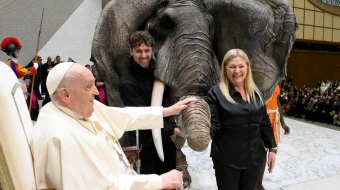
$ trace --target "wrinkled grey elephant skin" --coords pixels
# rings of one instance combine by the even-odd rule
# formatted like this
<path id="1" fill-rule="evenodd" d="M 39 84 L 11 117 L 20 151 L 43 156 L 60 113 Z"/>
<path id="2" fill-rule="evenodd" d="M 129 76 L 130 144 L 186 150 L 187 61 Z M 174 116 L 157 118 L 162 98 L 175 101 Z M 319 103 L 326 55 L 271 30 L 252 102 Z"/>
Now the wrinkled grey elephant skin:
<path id="1" fill-rule="evenodd" d="M 135 31 L 146 29 L 155 39 L 156 44 L 153 51 L 157 54 L 157 65 L 155 71 L 155 77 L 161 80 L 169 87 L 173 103 L 187 96 L 196 96 L 204 100 L 209 89 L 219 81 L 219 64 L 228 50 L 235 48 L 243 49 L 249 56 L 251 62 L 256 83 L 263 93 L 265 98 L 269 97 L 279 82 L 285 74 L 286 65 L 292 45 L 295 40 L 295 34 L 297 27 L 296 20 L 288 0 L 170 0 L 140 0 L 136 1 L 114 0 L 106 5 L 99 19 L 93 39 L 92 54 L 99 73 L 105 84 L 109 104 L 113 106 L 123 106 L 118 91 L 118 80 L 130 58 L 128 40 L 129 36 Z M 190 114 L 182 114 L 181 130 L 189 132 L 185 135 L 190 139 L 195 139 L 195 142 L 188 142 L 189 146 L 195 150 L 202 151 L 208 146 L 209 131 L 210 121 L 209 108 L 206 103 L 198 106 L 193 106 L 196 111 L 189 110 L 188 112 L 201 113 L 200 117 L 190 117 Z"/>

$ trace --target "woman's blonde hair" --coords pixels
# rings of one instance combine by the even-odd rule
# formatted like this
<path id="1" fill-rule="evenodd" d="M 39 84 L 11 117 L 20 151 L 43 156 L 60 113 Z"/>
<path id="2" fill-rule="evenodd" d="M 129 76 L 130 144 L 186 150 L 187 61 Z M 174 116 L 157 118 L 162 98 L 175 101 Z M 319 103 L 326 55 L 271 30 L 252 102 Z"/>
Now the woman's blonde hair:
<path id="1" fill-rule="evenodd" d="M 231 98 L 229 91 L 229 87 L 230 83 L 225 73 L 225 68 L 228 63 L 233 59 L 239 57 L 246 61 L 247 69 L 247 74 L 245 79 L 245 83 L 246 97 L 248 102 L 250 103 L 251 99 L 256 105 L 256 95 L 254 94 L 257 94 L 261 101 L 261 103 L 263 103 L 263 99 L 261 91 L 257 88 L 253 79 L 251 67 L 250 62 L 248 57 L 244 51 L 240 49 L 230 49 L 232 50 L 228 51 L 224 57 L 221 67 L 220 76 L 220 88 L 222 92 L 228 101 L 234 104 L 238 104 Z"/>

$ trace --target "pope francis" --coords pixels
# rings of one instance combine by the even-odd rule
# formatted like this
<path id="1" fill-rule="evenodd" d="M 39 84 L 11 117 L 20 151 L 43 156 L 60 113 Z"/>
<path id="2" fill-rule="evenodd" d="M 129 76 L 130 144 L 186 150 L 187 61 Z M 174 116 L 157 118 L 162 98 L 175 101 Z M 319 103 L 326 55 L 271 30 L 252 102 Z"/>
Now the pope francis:
<path id="1" fill-rule="evenodd" d="M 90 71 L 81 64 L 66 62 L 58 65 L 51 70 L 47 79 L 47 87 L 52 101 L 41 109 L 39 117 L 31 133 L 30 144 L 34 162 L 34 166 L 37 189 L 80 190 L 133 190 L 172 189 L 183 189 L 181 172 L 173 170 L 160 176 L 156 175 L 137 175 L 131 167 L 120 146 L 118 140 L 122 136 L 124 131 L 140 129 L 147 129 L 162 128 L 163 117 L 175 114 L 186 108 L 187 104 L 196 100 L 191 98 L 179 102 L 168 108 L 156 107 L 134 108 L 120 108 L 108 107 L 93 99 L 99 93 L 94 84 L 95 79 Z"/>

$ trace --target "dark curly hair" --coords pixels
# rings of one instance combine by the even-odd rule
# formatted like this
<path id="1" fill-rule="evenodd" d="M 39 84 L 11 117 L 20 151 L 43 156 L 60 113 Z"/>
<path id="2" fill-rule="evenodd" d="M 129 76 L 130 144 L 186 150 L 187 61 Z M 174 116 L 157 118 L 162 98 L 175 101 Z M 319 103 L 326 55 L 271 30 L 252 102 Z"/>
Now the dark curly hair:
<path id="1" fill-rule="evenodd" d="M 135 32 L 130 36 L 129 41 L 130 49 L 132 49 L 141 45 L 144 43 L 145 45 L 153 47 L 154 44 L 154 40 L 152 36 L 146 31 L 139 31 Z"/>

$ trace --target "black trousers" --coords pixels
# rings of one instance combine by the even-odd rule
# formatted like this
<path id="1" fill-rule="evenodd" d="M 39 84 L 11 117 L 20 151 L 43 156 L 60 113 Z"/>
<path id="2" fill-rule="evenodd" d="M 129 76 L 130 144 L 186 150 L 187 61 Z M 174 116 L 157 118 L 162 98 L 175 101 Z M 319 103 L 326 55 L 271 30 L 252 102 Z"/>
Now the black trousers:
<path id="1" fill-rule="evenodd" d="M 44 94 L 48 94 L 48 91 L 46 85 L 46 81 L 47 80 L 41 82 L 41 93 Z"/>
<path id="2" fill-rule="evenodd" d="M 36 96 L 37 99 L 42 99 L 42 98 L 39 87 L 40 86 L 40 82 L 36 77 L 37 82 L 36 80 L 34 87 L 34 92 Z"/>
<path id="3" fill-rule="evenodd" d="M 37 106 L 37 108 L 31 108 L 31 110 L 30 114 L 31 120 L 36 121 L 37 121 L 37 120 L 39 113 L 39 107 L 38 100 L 35 101 L 37 102 L 35 102 Z M 29 109 L 30 101 L 30 97 L 28 97 L 27 101 L 26 99 L 27 106 Z M 33 102 L 32 103 L 33 105 Z"/>
<path id="4" fill-rule="evenodd" d="M 256 186 L 258 179 L 260 171 L 261 165 L 255 168 L 249 169 L 237 169 L 227 166 L 214 158 L 212 158 L 214 166 L 216 179 L 218 188 L 220 190 L 254 190 Z"/>
<path id="5" fill-rule="evenodd" d="M 51 99 L 48 93 L 47 93 L 45 97 L 45 99 L 42 103 L 42 107 L 51 101 Z"/>
<path id="6" fill-rule="evenodd" d="M 155 146 L 153 145 L 142 147 L 142 151 L 140 152 L 141 164 L 140 173 L 143 174 L 155 174 L 160 175 L 167 172 L 171 171 L 171 170 L 176 168 L 176 148 L 174 143 L 170 140 L 171 141 L 163 142 L 164 160 L 164 162 L 161 161 L 158 156 Z"/>

